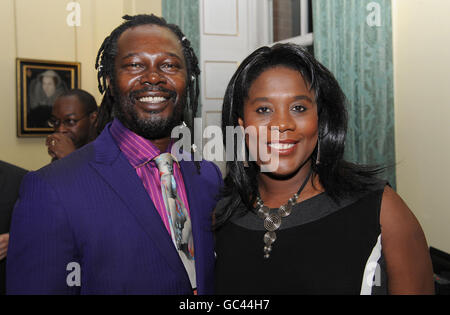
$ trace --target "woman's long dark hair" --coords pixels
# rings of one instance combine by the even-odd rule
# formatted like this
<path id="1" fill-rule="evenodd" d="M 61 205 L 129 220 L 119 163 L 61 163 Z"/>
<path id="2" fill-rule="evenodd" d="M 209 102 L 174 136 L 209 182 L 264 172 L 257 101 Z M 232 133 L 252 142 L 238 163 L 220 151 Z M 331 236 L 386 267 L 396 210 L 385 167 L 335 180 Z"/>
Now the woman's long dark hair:
<path id="1" fill-rule="evenodd" d="M 238 118 L 243 118 L 243 108 L 251 85 L 258 76 L 267 69 L 279 66 L 283 66 L 298 71 L 314 92 L 318 113 L 318 145 L 310 157 L 313 174 L 318 177 L 320 182 L 329 196 L 338 202 L 341 197 L 367 190 L 369 186 L 378 181 L 375 177 L 382 169 L 354 164 L 343 161 L 347 124 L 346 98 L 333 74 L 321 64 L 306 50 L 294 44 L 277 44 L 271 47 L 262 47 L 255 51 L 242 62 L 229 83 L 225 93 L 222 112 L 222 132 L 226 135 L 226 126 L 239 127 Z M 244 167 L 244 163 L 237 158 L 237 145 L 236 140 L 233 148 L 226 148 L 227 144 L 224 138 L 224 145 L 227 151 L 234 150 L 234 161 L 227 161 L 227 172 L 223 194 L 224 198 L 215 211 L 215 224 L 216 228 L 222 225 L 234 214 L 244 214 L 253 208 L 258 190 L 258 182 L 259 166 L 254 162 L 248 162 L 248 167 Z"/>

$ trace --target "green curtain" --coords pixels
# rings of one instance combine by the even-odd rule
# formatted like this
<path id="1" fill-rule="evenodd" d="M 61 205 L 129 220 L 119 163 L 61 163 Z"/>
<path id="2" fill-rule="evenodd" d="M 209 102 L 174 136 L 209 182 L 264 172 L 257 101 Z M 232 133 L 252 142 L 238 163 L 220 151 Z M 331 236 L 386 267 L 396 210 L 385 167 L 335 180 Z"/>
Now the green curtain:
<path id="1" fill-rule="evenodd" d="M 162 15 L 166 20 L 168 22 L 178 25 L 189 41 L 190 41 L 200 63 L 200 33 L 199 0 L 162 0 Z M 201 104 L 200 102 L 197 111 L 197 115 L 201 114 Z"/>
<path id="2" fill-rule="evenodd" d="M 193 48 L 197 55 L 199 57 L 200 47 L 200 41 L 199 0 L 162 0 L 162 15 L 169 23 L 173 23 L 178 25 L 186 36 L 190 41 Z"/>
<path id="3" fill-rule="evenodd" d="M 395 151 L 394 118 L 393 70 L 391 0 L 313 0 L 314 51 L 316 58 L 328 68 L 336 77 L 348 100 L 349 126 L 346 147 L 345 158 L 350 161 L 365 164 L 375 164 L 388 167 L 384 176 L 395 189 Z"/>

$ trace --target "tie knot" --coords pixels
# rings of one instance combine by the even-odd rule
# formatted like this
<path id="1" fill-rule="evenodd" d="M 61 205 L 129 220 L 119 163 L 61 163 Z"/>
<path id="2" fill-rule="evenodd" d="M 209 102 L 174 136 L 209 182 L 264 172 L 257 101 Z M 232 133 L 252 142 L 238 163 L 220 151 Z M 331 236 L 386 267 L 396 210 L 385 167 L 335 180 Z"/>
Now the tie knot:
<path id="1" fill-rule="evenodd" d="M 169 153 L 164 153 L 155 158 L 155 162 L 158 169 L 160 173 L 160 175 L 169 174 L 173 174 L 173 158 L 171 154 Z"/>

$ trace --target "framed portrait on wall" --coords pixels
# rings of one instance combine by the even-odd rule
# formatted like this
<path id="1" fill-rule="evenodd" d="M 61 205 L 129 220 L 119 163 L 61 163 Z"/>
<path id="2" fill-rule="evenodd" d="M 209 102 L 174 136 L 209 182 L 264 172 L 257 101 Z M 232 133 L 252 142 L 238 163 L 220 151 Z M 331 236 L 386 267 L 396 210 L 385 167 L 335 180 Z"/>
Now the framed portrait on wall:
<path id="1" fill-rule="evenodd" d="M 48 120 L 50 119 L 53 105 L 57 97 L 69 89 L 80 88 L 81 84 L 80 80 L 81 76 L 81 64 L 76 62 L 68 62 L 37 60 L 16 58 L 16 65 L 17 89 L 17 137 L 33 137 L 46 136 L 54 131 L 48 124 Z"/>

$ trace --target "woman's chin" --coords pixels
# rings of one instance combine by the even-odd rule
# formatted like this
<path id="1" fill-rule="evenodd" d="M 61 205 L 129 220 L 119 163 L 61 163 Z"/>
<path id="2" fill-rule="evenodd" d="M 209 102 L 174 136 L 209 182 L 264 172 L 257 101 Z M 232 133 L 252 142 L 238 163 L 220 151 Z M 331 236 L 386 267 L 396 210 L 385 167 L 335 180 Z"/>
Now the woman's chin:
<path id="1" fill-rule="evenodd" d="M 303 163 L 293 165 L 289 163 L 284 163 L 280 161 L 275 162 L 260 164 L 261 173 L 267 174 L 267 176 L 279 179 L 288 179 L 293 177 L 297 175 L 302 168 L 308 164 L 307 161 Z"/>

